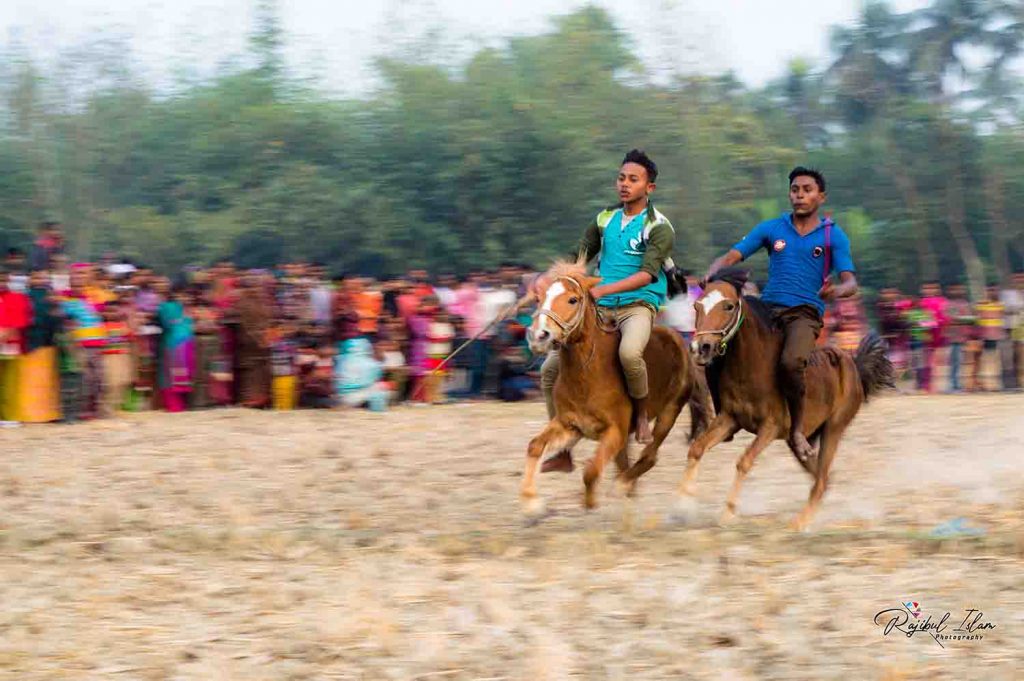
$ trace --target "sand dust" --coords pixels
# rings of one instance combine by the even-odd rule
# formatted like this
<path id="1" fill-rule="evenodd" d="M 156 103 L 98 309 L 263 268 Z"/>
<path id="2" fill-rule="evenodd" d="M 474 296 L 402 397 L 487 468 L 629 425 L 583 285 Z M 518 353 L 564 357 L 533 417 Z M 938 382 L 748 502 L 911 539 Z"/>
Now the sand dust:
<path id="1" fill-rule="evenodd" d="M 541 476 L 539 490 L 553 514 L 532 528 L 524 523 L 516 499 L 526 443 L 542 426 L 543 405 L 488 403 L 400 409 L 390 413 L 225 411 L 132 415 L 119 424 L 29 427 L 0 433 L 0 675 L 18 679 L 607 679 L 1020 679 L 1024 649 L 1024 396 L 888 397 L 869 404 L 854 423 L 839 451 L 830 492 L 809 534 L 792 534 L 785 525 L 805 501 L 811 483 L 780 442 L 767 449 L 747 480 L 737 521 L 722 529 L 715 524 L 747 434 L 708 453 L 699 478 L 701 509 L 696 525 L 683 528 L 668 521 L 685 458 L 685 417 L 666 443 L 659 463 L 641 482 L 635 504 L 617 497 L 609 476 L 603 484 L 601 509 L 582 511 L 580 474 Z M 948 610 L 956 627 L 966 607 L 984 611 L 984 640 L 937 643 L 927 634 L 884 636 L 872 617 L 909 599 L 936 620 Z M 985 535 L 933 538 L 932 528 L 958 517 Z"/>

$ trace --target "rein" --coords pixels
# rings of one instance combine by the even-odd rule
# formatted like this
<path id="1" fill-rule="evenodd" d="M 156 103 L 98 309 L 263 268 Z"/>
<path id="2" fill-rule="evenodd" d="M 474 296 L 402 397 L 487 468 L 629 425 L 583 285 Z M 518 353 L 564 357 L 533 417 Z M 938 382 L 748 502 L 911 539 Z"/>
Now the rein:
<path id="1" fill-rule="evenodd" d="M 531 301 L 531 297 L 529 294 L 508 306 L 475 335 L 464 342 L 440 362 L 437 367 L 430 371 L 426 376 L 433 376 L 443 371 L 447 364 L 452 359 L 468 346 L 477 340 L 495 325 L 523 307 Z M 416 399 L 422 392 L 425 383 L 420 383 L 410 396 L 410 399 Z"/>
<path id="2" fill-rule="evenodd" d="M 694 336 L 722 334 L 722 338 L 719 344 L 722 352 L 726 351 L 728 344 L 737 333 L 744 319 L 742 297 L 739 298 L 735 316 L 726 326 L 720 329 L 705 331 L 699 331 L 695 332 Z"/>

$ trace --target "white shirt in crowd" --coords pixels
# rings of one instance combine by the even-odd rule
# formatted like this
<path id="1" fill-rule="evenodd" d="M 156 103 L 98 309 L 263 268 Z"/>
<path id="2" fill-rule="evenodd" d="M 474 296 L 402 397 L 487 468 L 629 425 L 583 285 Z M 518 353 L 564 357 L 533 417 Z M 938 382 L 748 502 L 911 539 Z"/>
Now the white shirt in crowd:
<path id="1" fill-rule="evenodd" d="M 483 326 L 487 325 L 502 313 L 505 309 L 514 304 L 517 300 L 516 292 L 510 289 L 486 287 L 481 289 L 477 304 L 480 311 L 479 318 Z M 495 331 L 492 327 L 485 336 L 490 337 Z"/>
<path id="2" fill-rule="evenodd" d="M 1005 328 L 1012 329 L 1021 325 L 1021 318 L 1024 313 L 1024 294 L 1020 291 L 1014 288 L 1009 288 L 1000 290 L 1000 302 L 1005 306 L 1004 313 Z"/>
<path id="3" fill-rule="evenodd" d="M 70 287 L 70 274 L 55 272 L 51 276 L 51 284 L 54 291 L 59 292 L 69 291 Z"/>
<path id="4" fill-rule="evenodd" d="M 427 345 L 427 353 L 428 357 L 446 357 L 452 350 L 452 340 L 455 335 L 455 330 L 452 324 L 445 322 L 435 322 L 431 322 L 428 333 L 430 340 Z"/>
<path id="5" fill-rule="evenodd" d="M 434 292 L 442 306 L 446 309 L 450 309 L 452 305 L 456 302 L 456 294 L 453 289 L 446 287 L 438 287 L 434 287 Z"/>
<path id="6" fill-rule="evenodd" d="M 332 293 L 331 289 L 324 285 L 315 285 L 310 292 L 310 301 L 315 322 L 325 324 L 331 322 Z"/>
<path id="7" fill-rule="evenodd" d="M 401 369 L 405 364 L 405 359 L 402 352 L 395 350 L 383 352 L 382 365 L 385 370 Z"/>
<path id="8" fill-rule="evenodd" d="M 21 293 L 25 293 L 28 289 L 28 276 L 23 274 L 10 274 L 8 281 L 8 287 L 12 292 Z"/>
<path id="9" fill-rule="evenodd" d="M 695 300 L 691 293 L 687 292 L 679 294 L 668 300 L 664 308 L 663 319 L 665 325 L 679 332 L 690 333 L 695 330 L 696 311 L 694 306 Z"/>

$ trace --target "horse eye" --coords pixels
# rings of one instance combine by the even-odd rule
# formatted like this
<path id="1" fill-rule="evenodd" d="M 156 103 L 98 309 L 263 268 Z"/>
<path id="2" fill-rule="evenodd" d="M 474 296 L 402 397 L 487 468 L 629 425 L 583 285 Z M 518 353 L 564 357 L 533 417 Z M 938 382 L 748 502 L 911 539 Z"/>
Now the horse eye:
<path id="1" fill-rule="evenodd" d="M 578 298 L 575 297 L 571 297 L 568 302 L 573 305 L 574 305 L 578 303 Z"/>
<path id="2" fill-rule="evenodd" d="M 733 303 L 727 303 L 725 306 L 726 311 L 729 312 L 733 311 L 735 307 Z"/>

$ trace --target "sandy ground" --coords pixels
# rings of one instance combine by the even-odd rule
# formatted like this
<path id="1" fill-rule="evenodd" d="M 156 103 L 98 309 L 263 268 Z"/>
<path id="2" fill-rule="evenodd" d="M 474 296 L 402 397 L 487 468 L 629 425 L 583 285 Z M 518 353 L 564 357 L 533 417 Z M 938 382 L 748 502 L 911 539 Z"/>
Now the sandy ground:
<path id="1" fill-rule="evenodd" d="M 708 453 L 700 475 L 701 514 L 693 526 L 673 525 L 668 514 L 685 462 L 685 418 L 666 443 L 659 463 L 641 482 L 636 503 L 617 497 L 609 475 L 602 487 L 602 508 L 587 514 L 580 508 L 581 474 L 542 476 L 539 488 L 553 514 L 534 527 L 523 523 L 516 498 L 526 443 L 541 427 L 542 404 L 480 404 L 401 409 L 384 415 L 355 412 L 262 413 L 239 411 L 133 415 L 119 424 L 28 427 L 0 434 L 0 677 L 18 679 L 844 679 L 1024 679 L 1024 396 L 890 397 L 871 402 L 856 420 L 839 452 L 830 492 L 809 534 L 793 534 L 785 526 L 805 500 L 810 481 L 779 442 L 762 455 L 746 484 L 738 520 L 723 529 L 715 524 L 747 434 Z M 968 607 L 984 611 L 983 640 L 935 642 L 928 634 L 884 636 L 873 616 L 910 599 L 937 621 L 948 610 L 953 628 Z M 960 516 L 983 536 L 931 536 L 935 527 Z"/>

